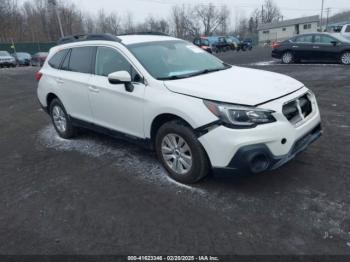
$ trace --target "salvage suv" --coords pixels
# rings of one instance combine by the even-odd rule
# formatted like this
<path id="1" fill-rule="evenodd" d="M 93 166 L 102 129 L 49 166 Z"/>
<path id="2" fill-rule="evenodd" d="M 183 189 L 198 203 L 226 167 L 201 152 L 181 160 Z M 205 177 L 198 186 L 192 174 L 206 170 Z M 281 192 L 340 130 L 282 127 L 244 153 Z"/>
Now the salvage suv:
<path id="1" fill-rule="evenodd" d="M 67 139 L 73 138 L 78 127 L 87 128 L 119 138 L 123 138 L 140 143 L 156 151 L 158 157 L 171 177 L 177 181 L 188 184 L 198 182 L 212 171 L 223 171 L 230 174 L 243 173 L 259 173 L 280 167 L 289 161 L 321 136 L 321 122 L 319 110 L 314 94 L 300 82 L 284 75 L 229 65 L 188 42 L 167 36 L 139 34 L 122 36 L 100 35 L 70 36 L 60 40 L 59 45 L 51 49 L 49 56 L 43 67 L 35 76 L 39 82 L 37 91 L 39 100 L 44 110 L 50 114 L 54 126 L 60 137 Z"/>

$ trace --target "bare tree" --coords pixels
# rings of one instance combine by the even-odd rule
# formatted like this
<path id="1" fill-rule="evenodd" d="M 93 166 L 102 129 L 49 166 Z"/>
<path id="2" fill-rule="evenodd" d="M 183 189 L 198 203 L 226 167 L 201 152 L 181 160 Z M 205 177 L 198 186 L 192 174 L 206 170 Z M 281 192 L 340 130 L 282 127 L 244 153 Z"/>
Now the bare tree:
<path id="1" fill-rule="evenodd" d="M 258 7 L 253 13 L 255 17 L 259 17 L 260 22 L 263 24 L 270 23 L 278 21 L 281 17 L 281 12 L 279 8 L 275 3 L 273 0 L 265 0 L 265 1 L 261 9 L 261 11 Z"/>
<path id="2" fill-rule="evenodd" d="M 201 22 L 203 27 L 203 33 L 206 35 L 210 35 L 216 31 L 219 26 L 222 26 L 225 30 L 226 32 L 227 20 L 228 22 L 229 13 L 228 8 L 224 6 L 220 9 L 211 3 L 207 4 L 200 4 L 195 7 L 195 9 L 196 15 Z"/>
<path id="3" fill-rule="evenodd" d="M 134 18 L 132 14 L 133 13 L 128 12 L 126 15 L 124 23 L 124 32 L 127 33 L 135 33 L 135 25 Z"/>
<path id="4" fill-rule="evenodd" d="M 190 7 L 192 6 L 186 5 L 177 5 L 172 8 L 171 17 L 174 29 L 174 35 L 177 37 L 184 39 L 188 39 L 192 38 L 197 35 L 200 34 L 200 26 L 197 21 L 195 16 L 195 12 L 193 8 Z"/>

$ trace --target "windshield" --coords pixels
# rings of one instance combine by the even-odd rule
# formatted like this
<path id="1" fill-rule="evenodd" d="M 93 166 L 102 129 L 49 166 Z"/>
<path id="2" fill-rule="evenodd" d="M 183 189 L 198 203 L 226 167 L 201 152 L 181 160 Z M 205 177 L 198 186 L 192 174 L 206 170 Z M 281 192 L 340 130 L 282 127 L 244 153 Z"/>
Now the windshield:
<path id="1" fill-rule="evenodd" d="M 331 35 L 334 37 L 341 41 L 341 42 L 350 43 L 350 40 L 339 34 L 333 34 L 335 35 Z"/>
<path id="2" fill-rule="evenodd" d="M 232 37 L 230 37 L 230 40 L 236 43 L 239 43 L 240 42 L 238 38 Z"/>
<path id="3" fill-rule="evenodd" d="M 0 51 L 0 56 L 10 56 L 10 54 L 6 51 Z"/>
<path id="4" fill-rule="evenodd" d="M 203 39 L 201 40 L 202 44 L 202 45 L 209 46 L 210 46 L 210 44 L 208 40 L 207 39 Z"/>
<path id="5" fill-rule="evenodd" d="M 220 60 L 201 49 L 185 41 L 163 41 L 161 42 L 154 42 L 138 44 L 135 44 L 128 46 L 129 49 L 152 76 L 159 80 L 170 80 L 184 78 L 226 69 L 231 67 Z"/>

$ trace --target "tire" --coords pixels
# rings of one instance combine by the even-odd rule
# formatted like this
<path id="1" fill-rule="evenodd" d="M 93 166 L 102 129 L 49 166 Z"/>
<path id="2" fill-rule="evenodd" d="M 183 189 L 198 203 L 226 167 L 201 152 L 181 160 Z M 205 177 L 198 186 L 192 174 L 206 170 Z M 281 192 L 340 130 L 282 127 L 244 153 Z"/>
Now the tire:
<path id="1" fill-rule="evenodd" d="M 285 54 L 284 52 L 282 56 L 281 60 L 282 58 L 282 63 L 285 64 L 292 64 L 294 61 L 294 57 L 293 53 L 289 52 L 285 52 Z"/>
<path id="2" fill-rule="evenodd" d="M 344 65 L 350 65 L 350 51 L 347 51 L 343 53 L 340 58 L 340 62 Z"/>
<path id="3" fill-rule="evenodd" d="M 52 122 L 56 131 L 59 135 L 62 138 L 66 139 L 70 139 L 74 137 L 76 133 L 76 131 L 63 105 L 59 99 L 53 99 L 49 106 L 49 110 Z"/>
<path id="4" fill-rule="evenodd" d="M 186 184 L 193 184 L 199 181 L 208 175 L 210 166 L 208 158 L 204 149 L 198 140 L 192 129 L 181 121 L 177 120 L 163 124 L 158 131 L 156 137 L 155 145 L 158 158 L 168 172 L 170 177 L 176 181 Z"/>

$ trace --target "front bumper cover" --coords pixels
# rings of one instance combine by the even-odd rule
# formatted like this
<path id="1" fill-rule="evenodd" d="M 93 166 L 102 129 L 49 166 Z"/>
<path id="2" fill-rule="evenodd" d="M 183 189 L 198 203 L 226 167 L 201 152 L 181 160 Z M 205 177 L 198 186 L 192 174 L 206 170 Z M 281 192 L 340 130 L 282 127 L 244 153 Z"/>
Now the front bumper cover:
<path id="1" fill-rule="evenodd" d="M 313 143 L 321 137 L 322 133 L 322 128 L 321 124 L 319 124 L 314 128 L 307 134 L 294 143 L 294 145 L 288 154 L 284 156 L 274 156 L 269 149 L 265 144 L 259 144 L 246 146 L 239 149 L 230 163 L 226 168 L 213 168 L 215 174 L 216 173 L 233 174 L 237 173 L 242 174 L 255 174 L 270 170 L 274 170 L 284 165 L 293 159 L 299 154 L 305 150 Z"/>

